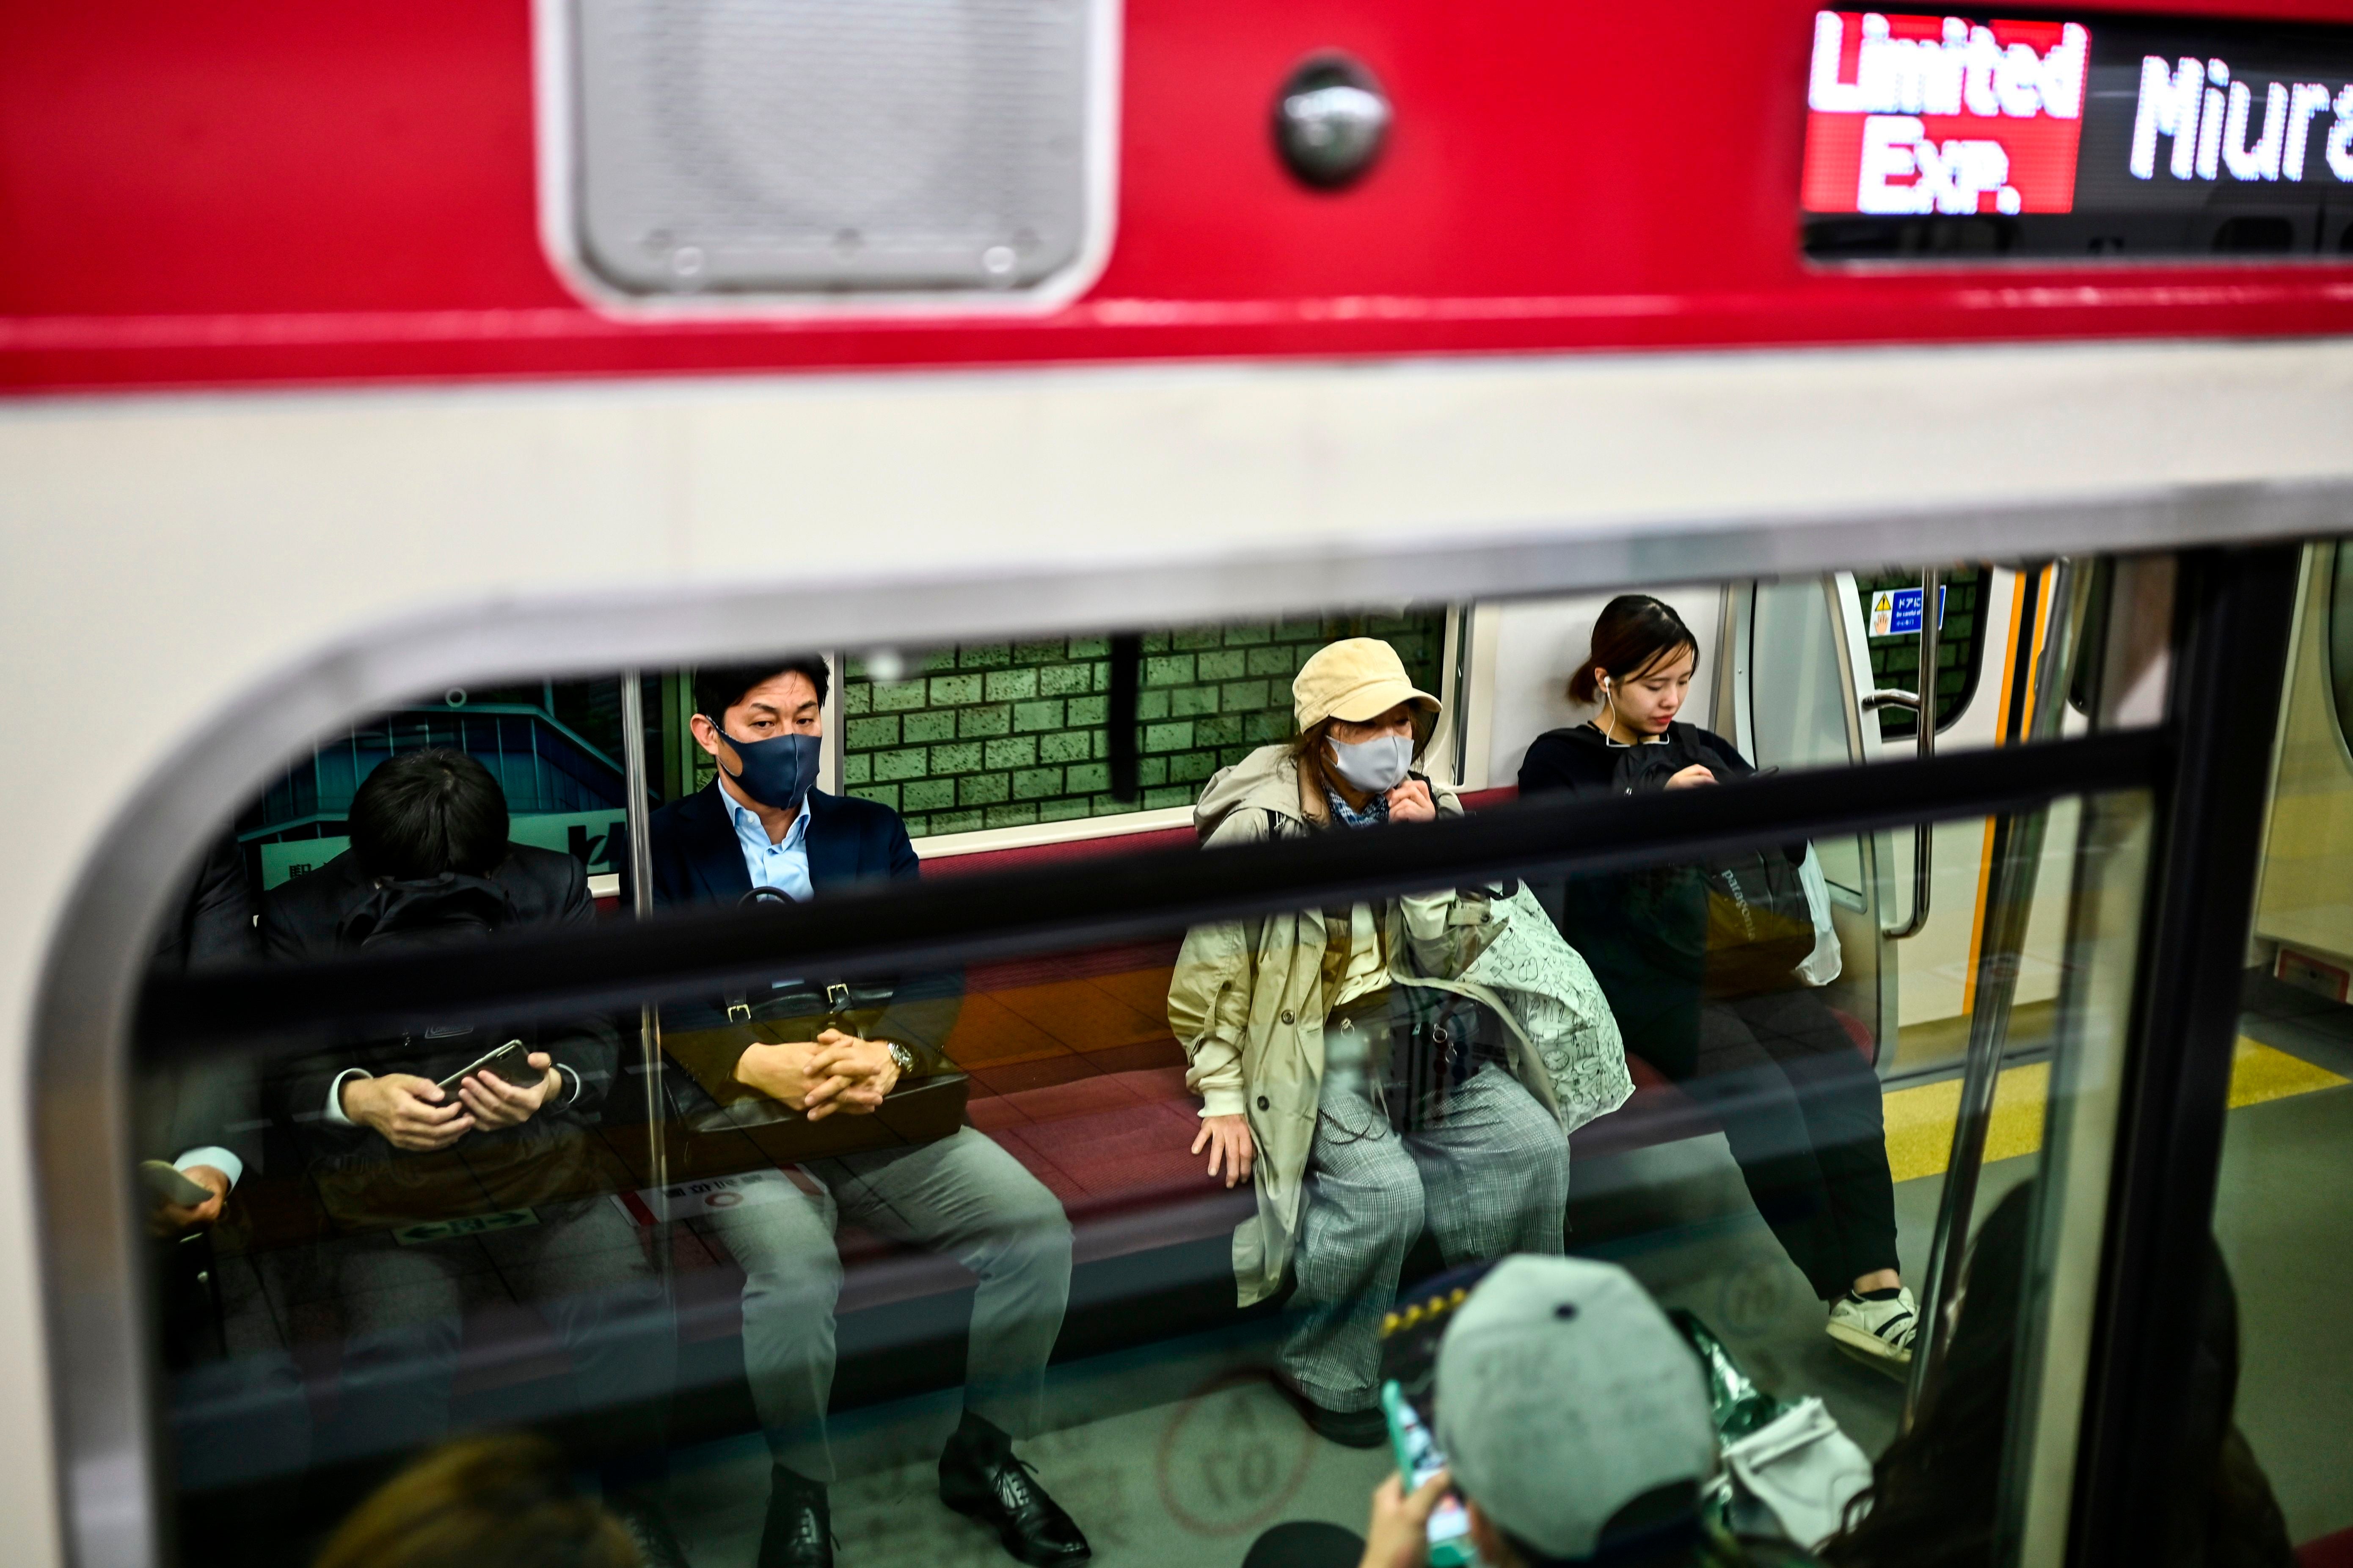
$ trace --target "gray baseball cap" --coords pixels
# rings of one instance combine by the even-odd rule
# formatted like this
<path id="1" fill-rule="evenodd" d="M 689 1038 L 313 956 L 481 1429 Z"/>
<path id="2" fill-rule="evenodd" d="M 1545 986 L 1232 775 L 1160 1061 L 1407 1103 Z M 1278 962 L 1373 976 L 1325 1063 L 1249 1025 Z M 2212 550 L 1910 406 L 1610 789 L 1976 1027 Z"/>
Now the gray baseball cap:
<path id="1" fill-rule="evenodd" d="M 1593 1555 L 1604 1525 L 1630 1501 L 1664 1485 L 1711 1475 L 1717 1451 L 1712 1410 L 1697 1359 L 1641 1284 L 1616 1266 L 1569 1258 L 1516 1256 L 1503 1261 L 1475 1288 L 1442 1336 L 1435 1366 L 1439 1438 L 1458 1488 L 1503 1530 L 1549 1557 L 1581 1559 Z"/>

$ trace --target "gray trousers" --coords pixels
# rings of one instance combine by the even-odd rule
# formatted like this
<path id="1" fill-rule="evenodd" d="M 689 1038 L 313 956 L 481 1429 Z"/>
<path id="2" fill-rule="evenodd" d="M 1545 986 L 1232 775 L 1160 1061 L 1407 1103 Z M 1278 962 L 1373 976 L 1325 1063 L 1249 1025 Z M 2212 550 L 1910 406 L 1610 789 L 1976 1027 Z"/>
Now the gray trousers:
<path id="1" fill-rule="evenodd" d="M 746 1375 L 775 1459 L 808 1479 L 829 1483 L 835 1476 L 825 1421 L 835 1368 L 835 1307 L 843 1275 L 833 1236 L 839 1216 L 895 1240 L 953 1256 L 977 1278 L 966 1364 L 965 1408 L 1015 1436 L 1033 1435 L 1039 1422 L 1044 1370 L 1060 1329 L 1070 1293 L 1072 1232 L 1060 1201 L 999 1145 L 968 1126 L 928 1145 L 807 1162 L 803 1167 L 822 1190 L 714 1214 L 710 1220 L 746 1274 L 742 1310 Z"/>
<path id="2" fill-rule="evenodd" d="M 1343 1412 L 1368 1408 L 1377 1402 L 1379 1320 L 1394 1302 L 1405 1257 L 1426 1223 L 1450 1267 L 1517 1252 L 1559 1255 L 1563 1250 L 1570 1154 L 1560 1125 L 1508 1071 L 1492 1065 L 1482 1068 L 1449 1096 L 1444 1112 L 1402 1136 L 1364 1090 L 1361 1075 L 1327 1070 L 1320 1091 L 1317 1125 L 1307 1168 L 1303 1228 L 1294 1256 L 1296 1322 L 1280 1353 L 1284 1371 L 1320 1404 Z"/>
<path id="3" fill-rule="evenodd" d="M 642 1454 L 659 1448 L 677 1374 L 676 1320 L 638 1229 L 603 1195 L 539 1205 L 535 1225 L 405 1247 L 383 1232 L 337 1244 L 333 1267 L 347 1331 L 334 1438 L 321 1444 L 335 1458 L 420 1446 L 446 1434 L 466 1306 L 514 1299 L 533 1308 L 554 1330 L 570 1362 L 573 1409 L 582 1413 L 611 1411 L 606 1431 L 617 1447 Z"/>

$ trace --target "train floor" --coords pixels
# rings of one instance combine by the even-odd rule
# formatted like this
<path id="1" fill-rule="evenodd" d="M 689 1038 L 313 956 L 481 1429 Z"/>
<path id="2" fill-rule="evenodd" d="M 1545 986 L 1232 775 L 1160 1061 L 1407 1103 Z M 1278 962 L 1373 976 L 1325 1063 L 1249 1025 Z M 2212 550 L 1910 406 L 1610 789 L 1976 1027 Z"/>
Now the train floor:
<path id="1" fill-rule="evenodd" d="M 2353 1526 L 2353 1475 L 2345 1434 L 2353 1427 L 2353 1012 L 2264 982 L 2251 984 L 2216 1219 L 2241 1300 L 2242 1373 L 2236 1409 L 2299 1542 Z M 1049 1431 L 1022 1446 L 1040 1479 L 1089 1531 L 1101 1568 L 1202 1568 L 1239 1563 L 1254 1533 L 1278 1521 L 1315 1518 L 1362 1529 L 1369 1491 L 1390 1468 L 1386 1450 L 1353 1451 L 1314 1437 L 1263 1377 L 1272 1326 L 1261 1322 L 1056 1368 Z M 1823 1310 L 1745 1201 L 1721 1138 L 1711 1137 L 1590 1161 L 1577 1172 L 1577 1249 L 1625 1264 L 1667 1304 L 1691 1308 L 1721 1334 L 1760 1384 L 1786 1396 L 1818 1394 L 1852 1437 L 1874 1453 L 1896 1434 L 1902 1390 L 1896 1382 L 1839 1353 L 1822 1331 Z M 831 1494 L 841 1562 L 880 1568 L 993 1568 L 1008 1562 L 991 1537 L 937 1502 L 933 1466 L 956 1413 L 950 1396 L 867 1408 L 837 1424 L 842 1479 Z M 750 1436 L 675 1456 L 670 1484 L 672 1512 L 695 1568 L 735 1568 L 754 1563 L 765 1500 L 766 1455 Z M 1949 1138 L 1951 1087 L 1933 1082 L 1890 1092 L 1890 1142 L 1905 1274 L 1919 1278 L 1943 1184 L 1937 1138 Z M 2030 1062 L 2005 1074 L 2001 1104 L 1978 1213 L 2034 1172 L 2042 1083 Z"/>

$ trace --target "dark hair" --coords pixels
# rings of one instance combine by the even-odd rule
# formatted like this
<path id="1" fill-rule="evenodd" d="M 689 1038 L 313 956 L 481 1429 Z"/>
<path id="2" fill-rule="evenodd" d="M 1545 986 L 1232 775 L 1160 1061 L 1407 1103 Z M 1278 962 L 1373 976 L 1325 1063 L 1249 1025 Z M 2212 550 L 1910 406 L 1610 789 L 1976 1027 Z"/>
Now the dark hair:
<path id="1" fill-rule="evenodd" d="M 812 684 L 818 704 L 823 705 L 828 690 L 828 670 L 823 657 L 813 654 L 787 654 L 762 661 L 697 668 L 692 679 L 692 693 L 696 712 L 711 720 L 714 725 L 723 725 L 725 710 L 739 704 L 754 689 L 786 673 L 799 673 Z"/>
<path id="2" fill-rule="evenodd" d="M 510 814 L 501 789 L 483 764 L 462 752 L 436 748 L 394 755 L 373 770 L 356 791 L 347 815 L 351 847 L 367 875 L 408 881 L 452 872 L 482 877 L 496 868 L 506 854 Z"/>
<path id="3" fill-rule="evenodd" d="M 570 1482 L 562 1455 L 554 1443 L 536 1436 L 496 1435 L 453 1440 L 415 1461 L 362 1503 L 336 1530 L 317 1558 L 314 1568 L 469 1568 L 490 1563 L 507 1568 L 638 1568 L 639 1553 L 620 1523 L 596 1503 L 580 1496 Z"/>
<path id="4" fill-rule="evenodd" d="M 1577 703 L 1591 703 L 1597 700 L 1596 668 L 1605 671 L 1616 681 L 1634 677 L 1681 649 L 1690 649 L 1696 668 L 1699 650 L 1696 638 L 1674 609 L 1650 595 L 1620 595 L 1607 605 L 1594 625 L 1589 653 L 1569 678 L 1567 693 Z"/>
<path id="5" fill-rule="evenodd" d="M 1818 1550 L 1819 1558 L 1836 1568 L 1980 1568 L 1990 1561 L 2010 1410 L 2018 1330 L 2037 1183 L 2030 1180 L 2007 1194 L 1985 1221 L 1968 1253 L 1962 1303 L 1947 1351 L 1912 1426 L 1875 1462 L 1872 1488 L 1848 1506 L 1849 1525 Z M 2168 1562 L 2180 1568 L 2292 1568 L 2294 1558 L 2275 1500 L 2231 1420 L 2239 1363 L 2235 1298 L 2222 1257 L 2209 1232 L 2200 1277 L 2175 1283 L 2200 1300 L 2200 1342 L 2185 1379 L 2191 1398 L 2176 1442 L 2172 1483 L 2159 1506 L 2169 1518 Z"/>
<path id="6" fill-rule="evenodd" d="M 1497 1531 L 1525 1568 L 1605 1568 L 1610 1564 L 1655 1559 L 1664 1554 L 1698 1546 L 1704 1537 L 1700 1510 L 1700 1487 L 1697 1479 L 1684 1479 L 1650 1489 L 1622 1505 L 1599 1531 L 1594 1552 L 1588 1557 L 1575 1559 L 1550 1556 L 1497 1523 Z"/>

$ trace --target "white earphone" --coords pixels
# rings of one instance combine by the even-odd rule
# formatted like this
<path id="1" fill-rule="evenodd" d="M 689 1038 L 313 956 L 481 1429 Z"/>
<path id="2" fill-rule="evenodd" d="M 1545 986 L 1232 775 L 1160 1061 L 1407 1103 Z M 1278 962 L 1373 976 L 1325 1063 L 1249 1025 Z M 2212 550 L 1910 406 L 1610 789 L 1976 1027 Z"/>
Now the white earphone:
<path id="1" fill-rule="evenodd" d="M 1605 699 L 1605 707 L 1614 717 L 1614 695 L 1611 677 L 1605 673 L 1599 678 L 1599 686 Z M 1599 726 L 1603 736 L 1605 748 L 1631 744 L 1614 741 L 1610 733 L 1610 728 L 1607 723 Z"/>

